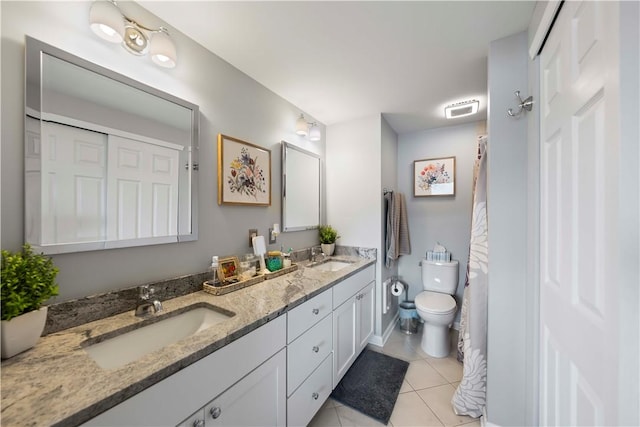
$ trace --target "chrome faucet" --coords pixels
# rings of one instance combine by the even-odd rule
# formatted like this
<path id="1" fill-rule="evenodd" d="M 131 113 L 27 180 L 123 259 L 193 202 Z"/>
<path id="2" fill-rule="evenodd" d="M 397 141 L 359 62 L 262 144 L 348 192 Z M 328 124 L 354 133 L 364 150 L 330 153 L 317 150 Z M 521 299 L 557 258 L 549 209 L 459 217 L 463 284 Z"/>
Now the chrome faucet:
<path id="1" fill-rule="evenodd" d="M 315 247 L 311 247 L 311 262 L 313 263 L 318 262 L 317 257 L 320 255 L 322 255 L 322 260 L 326 259 L 326 255 L 322 252 L 320 248 Z M 317 249 L 320 252 L 316 252 Z"/>
<path id="2" fill-rule="evenodd" d="M 144 285 L 139 287 L 139 296 L 135 311 L 135 316 L 141 317 L 156 313 L 162 311 L 163 307 L 161 302 L 157 300 L 150 301 L 151 295 L 153 295 L 156 290 L 148 285 Z"/>

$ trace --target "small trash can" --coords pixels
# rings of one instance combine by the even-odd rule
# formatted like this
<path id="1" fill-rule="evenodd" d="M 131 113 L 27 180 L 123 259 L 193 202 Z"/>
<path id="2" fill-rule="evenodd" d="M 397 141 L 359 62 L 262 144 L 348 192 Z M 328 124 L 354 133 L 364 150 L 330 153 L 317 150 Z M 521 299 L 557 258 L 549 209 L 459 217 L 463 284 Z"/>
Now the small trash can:
<path id="1" fill-rule="evenodd" d="M 413 334 L 417 333 L 419 318 L 414 301 L 404 301 L 399 304 L 400 330 L 407 334 Z"/>

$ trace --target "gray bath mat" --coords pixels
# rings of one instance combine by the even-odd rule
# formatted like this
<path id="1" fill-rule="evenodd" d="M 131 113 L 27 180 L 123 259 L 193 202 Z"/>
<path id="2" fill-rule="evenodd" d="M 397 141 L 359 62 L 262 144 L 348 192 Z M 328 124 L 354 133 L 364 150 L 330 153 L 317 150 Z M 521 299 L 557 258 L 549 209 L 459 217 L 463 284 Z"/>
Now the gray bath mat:
<path id="1" fill-rule="evenodd" d="M 383 423 L 388 424 L 408 367 L 410 363 L 370 350 L 366 348 L 356 360 L 336 387 L 331 395 L 333 399 Z"/>

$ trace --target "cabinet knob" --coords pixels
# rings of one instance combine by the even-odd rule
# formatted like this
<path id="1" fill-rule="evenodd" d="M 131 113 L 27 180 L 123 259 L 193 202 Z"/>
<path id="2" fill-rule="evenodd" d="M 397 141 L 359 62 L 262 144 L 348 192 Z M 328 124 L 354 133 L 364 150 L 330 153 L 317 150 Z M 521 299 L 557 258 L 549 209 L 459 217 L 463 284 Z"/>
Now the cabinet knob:
<path id="1" fill-rule="evenodd" d="M 196 419 L 198 420 L 194 420 L 192 424 L 193 427 L 204 427 L 205 425 L 205 421 L 202 419 Z"/>
<path id="2" fill-rule="evenodd" d="M 318 315 L 319 314 L 319 310 L 318 308 L 314 308 L 313 310 L 312 308 L 312 312 L 314 315 Z"/>
<path id="3" fill-rule="evenodd" d="M 318 346 L 314 346 L 312 349 L 313 352 L 317 353 L 319 352 L 319 348 Z"/>
<path id="4" fill-rule="evenodd" d="M 217 419 L 221 414 L 221 412 L 222 412 L 220 407 L 212 407 L 210 410 L 210 414 L 213 419 Z"/>
<path id="5" fill-rule="evenodd" d="M 319 396 L 320 395 L 316 392 L 315 391 L 312 395 L 312 397 L 314 400 L 318 400 Z"/>

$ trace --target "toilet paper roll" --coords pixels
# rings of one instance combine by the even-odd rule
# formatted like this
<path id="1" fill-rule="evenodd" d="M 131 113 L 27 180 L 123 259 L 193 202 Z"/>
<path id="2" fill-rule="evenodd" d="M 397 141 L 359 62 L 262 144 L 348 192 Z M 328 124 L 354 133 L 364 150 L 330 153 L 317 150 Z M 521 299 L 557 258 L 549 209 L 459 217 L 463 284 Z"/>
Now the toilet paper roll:
<path id="1" fill-rule="evenodd" d="M 394 282 L 391 287 L 391 291 L 392 295 L 396 296 L 400 296 L 404 291 L 404 287 L 402 283 L 398 282 Z"/>

